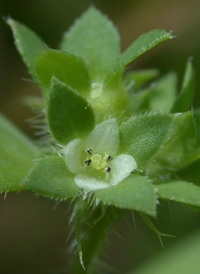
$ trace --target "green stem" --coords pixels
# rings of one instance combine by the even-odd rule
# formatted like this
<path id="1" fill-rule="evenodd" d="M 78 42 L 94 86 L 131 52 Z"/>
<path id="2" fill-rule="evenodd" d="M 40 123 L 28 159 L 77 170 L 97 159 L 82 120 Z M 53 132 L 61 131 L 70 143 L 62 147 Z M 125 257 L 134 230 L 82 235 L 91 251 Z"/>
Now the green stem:
<path id="1" fill-rule="evenodd" d="M 101 209 L 103 208 L 97 207 L 94 212 L 87 221 L 89 221 L 87 222 L 93 226 L 91 227 L 86 224 L 85 224 L 83 229 L 84 231 L 84 236 L 85 236 L 81 243 L 82 251 L 82 257 L 85 270 L 84 270 L 82 266 L 78 261 L 78 259 L 75 260 L 75 269 L 74 273 L 79 274 L 94 274 L 96 269 L 98 266 L 98 261 L 100 253 L 101 250 L 104 244 L 104 241 L 107 235 L 110 225 L 115 221 L 117 216 L 116 211 L 112 208 L 110 207 L 102 210 L 106 209 L 102 216 Z M 96 223 L 95 225 L 95 221 L 97 221 Z"/>

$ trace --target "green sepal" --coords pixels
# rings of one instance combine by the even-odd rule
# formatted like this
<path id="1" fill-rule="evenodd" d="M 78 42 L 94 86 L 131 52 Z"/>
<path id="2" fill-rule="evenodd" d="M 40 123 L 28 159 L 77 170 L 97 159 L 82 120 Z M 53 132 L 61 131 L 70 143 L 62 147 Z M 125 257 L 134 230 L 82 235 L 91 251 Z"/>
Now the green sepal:
<path id="1" fill-rule="evenodd" d="M 119 40 L 119 36 L 117 31 L 112 22 L 108 20 L 108 18 L 95 8 L 91 7 L 77 20 L 75 22 L 66 34 L 62 42 L 61 47 L 62 50 L 75 55 L 83 58 L 88 66 L 91 77 L 93 81 L 98 81 L 102 82 L 108 72 L 112 70 L 116 63 L 119 57 L 120 51 Z"/>
<path id="2" fill-rule="evenodd" d="M 153 186 L 150 180 L 144 176 L 136 175 L 131 175 L 116 186 L 112 186 L 106 189 L 97 190 L 95 193 L 96 198 L 97 198 L 101 201 L 106 204 L 115 206 L 120 208 L 136 210 L 148 214 L 152 216 L 156 216 L 156 194 L 154 190 Z"/>
<path id="3" fill-rule="evenodd" d="M 34 164 L 33 160 L 38 157 L 39 152 L 36 146 L 13 125 L 5 118 L 0 114 L 0 192 L 14 191 L 18 191 L 24 188 L 20 184 L 26 175 L 29 170 Z"/>
<path id="4" fill-rule="evenodd" d="M 165 181 L 155 186 L 155 190 L 159 198 L 166 199 L 189 205 L 200 207 L 200 187 L 193 184 L 194 183 L 189 183 L 185 181 L 177 180 L 171 180 L 169 181 Z"/>
<path id="5" fill-rule="evenodd" d="M 49 127 L 52 134 L 57 141 L 62 144 L 67 144 L 71 140 L 75 138 L 85 138 L 91 131 L 94 128 L 95 120 L 92 108 L 90 106 L 87 101 L 78 95 L 77 93 L 55 78 L 53 78 L 52 81 L 49 98 L 48 105 L 48 109 L 47 113 L 48 117 Z"/>
<path id="6" fill-rule="evenodd" d="M 11 28 L 15 41 L 16 46 L 24 62 L 28 68 L 33 78 L 37 80 L 37 76 L 35 70 L 35 65 L 34 61 L 43 51 L 47 49 L 47 47 L 45 44 L 37 34 L 24 25 L 16 21 L 11 18 L 7 19 L 7 23 Z"/>
<path id="7" fill-rule="evenodd" d="M 179 95 L 178 96 L 178 97 L 174 103 L 171 112 L 175 113 L 176 112 L 185 112 L 191 110 L 192 106 L 193 99 L 195 90 L 195 73 L 191 58 L 189 58 L 186 68 L 186 69 L 181 90 Z"/>
<path id="8" fill-rule="evenodd" d="M 69 172 L 66 166 L 65 162 L 63 158 L 59 156 L 47 156 L 37 160 L 29 175 L 24 182 L 24 187 L 31 190 L 37 194 L 54 199 L 63 200 L 74 197 L 79 193 L 80 189 L 76 185 L 73 179 L 73 174 Z"/>
<path id="9" fill-rule="evenodd" d="M 53 76 L 73 89 L 77 91 L 84 96 L 88 95 L 90 88 L 90 80 L 88 72 L 85 64 L 83 60 L 73 55 L 63 52 L 56 50 L 49 49 L 44 52 L 36 59 L 35 64 L 35 69 L 38 77 L 43 86 L 47 89 L 49 89 L 51 82 Z"/>

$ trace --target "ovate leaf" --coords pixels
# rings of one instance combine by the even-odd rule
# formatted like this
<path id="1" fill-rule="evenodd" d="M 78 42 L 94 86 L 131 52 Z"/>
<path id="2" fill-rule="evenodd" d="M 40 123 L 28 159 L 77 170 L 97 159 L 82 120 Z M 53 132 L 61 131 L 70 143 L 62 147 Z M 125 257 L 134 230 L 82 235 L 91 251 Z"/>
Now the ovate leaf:
<path id="1" fill-rule="evenodd" d="M 161 42 L 166 40 L 169 39 L 173 38 L 172 33 L 157 29 L 158 30 L 153 30 L 146 33 L 142 35 L 133 42 L 122 55 L 120 59 L 114 69 L 108 76 L 106 80 L 106 85 L 110 83 L 111 82 L 115 82 L 124 69 L 126 65 L 127 65 L 132 61 L 145 52 L 149 50 Z"/>
<path id="2" fill-rule="evenodd" d="M 31 30 L 27 27 L 20 23 L 10 18 L 7 21 L 8 25 L 11 27 L 15 41 L 16 46 L 19 52 L 22 57 L 24 62 L 28 68 L 31 75 L 35 78 L 36 78 L 35 67 L 34 61 L 47 47 L 37 34 L 36 34 Z"/>
<path id="3" fill-rule="evenodd" d="M 0 116 L 0 192 L 7 191 L 17 191 L 24 188 L 20 184 L 26 175 L 29 170 L 34 164 L 33 160 L 38 157 L 38 151 L 36 146 L 25 136 L 6 119 L 2 116 Z"/>
<path id="4" fill-rule="evenodd" d="M 155 191 L 156 189 L 157 195 L 161 198 L 166 199 L 194 206 L 200 206 L 200 187 L 188 182 L 179 180 L 170 180 L 172 181 L 164 182 L 155 186 Z"/>
<path id="5" fill-rule="evenodd" d="M 48 104 L 48 118 L 50 130 L 54 137 L 57 141 L 63 144 L 67 144 L 71 140 L 75 138 L 83 138 L 87 136 L 94 126 L 94 115 L 92 109 L 89 105 L 88 102 L 81 97 L 70 88 L 66 86 L 55 78 L 53 78 L 50 92 L 50 96 Z"/>
<path id="6" fill-rule="evenodd" d="M 37 161 L 36 161 L 35 165 L 26 180 L 25 183 L 26 188 L 31 190 L 40 195 L 56 199 L 63 200 L 73 197 L 77 195 L 79 191 L 79 189 L 74 182 L 73 178 L 73 174 L 69 172 L 66 166 L 63 158 L 59 156 L 47 156 Z"/>
<path id="7" fill-rule="evenodd" d="M 185 112 L 191 110 L 193 100 L 195 89 L 195 73 L 194 68 L 191 59 L 191 57 L 188 61 L 185 73 L 181 90 L 179 95 L 172 108 L 172 112 Z"/>
<path id="8" fill-rule="evenodd" d="M 115 186 L 110 187 L 106 189 L 96 190 L 95 195 L 98 199 L 104 203 L 109 205 L 113 205 L 120 208 L 131 209 L 143 212 L 153 216 L 157 215 L 156 214 L 156 195 L 152 184 L 150 180 L 143 176 L 137 175 L 131 175 L 122 182 Z"/>
<path id="9" fill-rule="evenodd" d="M 66 34 L 61 45 L 61 49 L 67 52 L 83 58 L 86 62 L 89 68 L 90 73 L 92 80 L 99 81 L 103 80 L 110 70 L 112 70 L 118 59 L 120 50 L 119 45 L 119 36 L 112 22 L 104 15 L 93 7 L 91 7 L 82 15 L 80 19 L 76 20 L 73 26 L 69 30 Z"/>
<path id="10" fill-rule="evenodd" d="M 177 88 L 177 77 L 175 73 L 170 73 L 152 84 L 151 88 L 150 97 L 150 110 L 155 111 L 162 111 L 162 112 L 166 111 L 170 111 L 173 105 L 176 98 Z"/>
<path id="11" fill-rule="evenodd" d="M 137 163 L 140 164 L 146 161 L 158 150 L 164 139 L 167 132 L 172 121 L 172 117 L 170 114 L 152 113 L 145 114 L 131 117 L 129 120 L 121 124 L 120 129 L 120 143 L 122 151 L 123 151 L 131 155 L 135 158 Z"/>
<path id="12" fill-rule="evenodd" d="M 151 162 L 159 162 L 164 166 L 174 168 L 172 169 L 180 168 L 186 165 L 192 161 L 190 155 L 193 151 L 195 143 L 196 132 L 195 131 L 195 125 L 193 115 L 191 111 L 186 113 L 179 114 L 172 117 L 174 117 L 167 134 L 164 141 L 158 151 L 151 160 Z"/>
<path id="13" fill-rule="evenodd" d="M 79 92 L 84 96 L 88 94 L 90 90 L 90 80 L 88 72 L 84 62 L 80 59 L 70 54 L 55 50 L 48 49 L 40 55 L 37 59 L 35 63 L 36 72 L 40 81 L 46 88 L 50 88 L 51 80 L 52 76 L 56 77 L 57 79 L 66 84 L 73 89 Z"/>

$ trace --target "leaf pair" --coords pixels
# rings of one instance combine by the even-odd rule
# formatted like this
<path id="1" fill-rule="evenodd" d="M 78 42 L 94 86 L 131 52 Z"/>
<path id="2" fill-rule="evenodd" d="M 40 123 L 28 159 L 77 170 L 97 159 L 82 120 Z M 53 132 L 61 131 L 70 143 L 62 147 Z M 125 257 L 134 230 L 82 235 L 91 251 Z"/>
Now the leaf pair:
<path id="1" fill-rule="evenodd" d="M 87 10 L 80 19 L 79 18 L 66 34 L 61 44 L 61 50 L 66 52 L 72 56 L 72 60 L 76 56 L 78 60 L 83 59 L 88 68 L 90 77 L 94 82 L 105 82 L 105 86 L 114 85 L 115 81 L 122 73 L 126 65 L 127 65 L 136 58 L 159 43 L 167 39 L 173 38 L 172 34 L 162 30 L 154 30 L 142 35 L 132 43 L 126 51 L 120 56 L 119 36 L 116 29 L 110 21 L 102 14 L 93 7 Z M 8 22 L 13 32 L 17 47 L 32 75 L 36 77 L 35 65 L 35 61 L 38 57 L 46 48 L 42 40 L 32 31 L 26 27 L 10 18 Z M 64 67 L 63 73 L 66 71 Z M 48 69 L 45 65 L 45 70 Z M 61 66 L 60 70 L 63 69 Z"/>
<path id="2" fill-rule="evenodd" d="M 73 175 L 68 171 L 63 158 L 58 156 L 49 156 L 44 158 L 37 162 L 32 172 L 27 180 L 27 183 L 31 190 L 41 195 L 52 198 L 61 200 L 71 198 L 77 195 L 81 190 L 75 184 L 73 179 Z M 98 190 L 94 192 L 94 196 L 98 199 L 104 203 L 109 205 L 113 205 L 120 208 L 132 209 L 146 213 L 155 217 L 156 213 L 156 195 L 152 184 L 150 180 L 143 176 L 137 175 L 131 175 L 121 183 L 116 186 L 110 187 L 106 189 Z"/>
<path id="3" fill-rule="evenodd" d="M 187 159 L 186 155 L 192 150 L 195 138 L 193 115 L 189 112 L 181 115 L 151 113 L 133 117 L 121 125 L 120 129 L 121 135 L 121 150 L 133 156 L 141 167 L 142 165 L 148 174 L 157 177 L 157 172 L 166 167 L 173 167 L 179 168 L 187 163 Z M 49 156 L 42 159 L 36 163 L 34 168 L 28 179 L 28 184 L 31 189 L 37 193 L 46 196 L 57 199 L 65 199 L 76 196 L 81 190 L 75 185 L 72 174 L 67 169 L 63 158 L 58 156 Z M 154 216 L 156 213 L 156 195 L 151 183 L 146 177 L 138 175 L 131 175 L 121 183 L 119 185 L 105 189 L 95 191 L 95 196 L 100 200 L 106 204 L 112 205 L 123 208 L 134 209 Z M 159 197 L 170 199 L 170 197 L 163 195 L 158 185 L 157 189 Z M 187 198 L 183 198 L 183 203 L 189 203 Z M 185 139 L 184 129 L 188 135 Z M 58 94 L 63 92 L 58 89 Z M 160 167 L 158 168 L 155 164 L 155 163 Z M 194 199 L 194 204 L 197 204 Z"/>
<path id="4" fill-rule="evenodd" d="M 13 32 L 17 47 L 33 77 L 41 87 L 46 95 L 51 88 L 51 94 L 55 92 L 55 86 L 50 88 L 51 80 L 53 76 L 66 85 L 68 94 L 72 94 L 72 90 L 89 101 L 94 109 L 97 123 L 111 116 L 117 117 L 119 121 L 129 114 L 129 104 L 127 95 L 123 85 L 122 74 L 125 66 L 143 53 L 159 43 L 167 39 L 172 38 L 172 35 L 163 30 L 157 30 L 151 31 L 141 36 L 133 42 L 131 46 L 120 56 L 119 36 L 113 24 L 101 13 L 92 7 L 87 10 L 79 20 L 78 19 L 66 34 L 61 44 L 61 51 L 52 50 L 47 48 L 42 40 L 31 30 L 19 23 L 11 19 L 7 20 Z M 69 121 L 72 114 L 76 116 L 71 123 L 71 127 L 67 127 L 68 122 L 59 128 L 54 128 L 55 122 L 50 121 L 50 129 L 55 139 L 59 142 L 66 143 L 71 137 L 67 138 L 68 132 L 77 131 L 80 123 L 76 124 L 77 118 L 77 107 L 81 109 L 81 115 L 84 114 L 82 106 L 88 104 L 80 97 L 74 95 L 69 98 L 74 98 L 71 109 L 68 102 L 63 98 L 69 111 L 67 115 L 61 105 L 59 117 L 65 120 Z M 102 84 L 100 92 L 101 96 L 95 99 L 90 95 L 91 89 L 91 81 Z M 85 133 L 88 133 L 87 126 L 89 124 L 83 121 L 92 120 L 91 125 L 94 121 L 92 109 L 81 117 L 82 129 L 86 127 Z M 58 109 L 58 106 L 50 106 L 51 112 L 48 117 L 57 117 L 58 111 L 52 116 L 52 109 Z M 75 130 L 72 130 L 72 125 L 75 121 Z M 66 131 L 60 136 L 64 126 Z M 57 82 L 56 88 L 59 86 Z M 91 108 L 88 105 L 87 109 Z"/>

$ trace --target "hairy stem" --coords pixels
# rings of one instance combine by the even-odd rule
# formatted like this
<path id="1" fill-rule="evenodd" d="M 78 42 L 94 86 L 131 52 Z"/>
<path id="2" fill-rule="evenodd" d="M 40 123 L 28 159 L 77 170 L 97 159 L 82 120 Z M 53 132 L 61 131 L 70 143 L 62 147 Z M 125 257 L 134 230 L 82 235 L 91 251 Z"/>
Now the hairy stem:
<path id="1" fill-rule="evenodd" d="M 99 265 L 98 263 L 101 251 L 104 245 L 105 241 L 110 225 L 116 220 L 118 213 L 114 208 L 97 207 L 92 215 L 88 218 L 87 223 L 82 226 L 82 232 L 84 236 L 81 243 L 82 249 L 82 257 L 85 270 L 83 268 L 81 264 L 79 263 L 76 257 L 75 264 L 75 269 L 74 273 L 79 274 L 94 274 Z"/>

